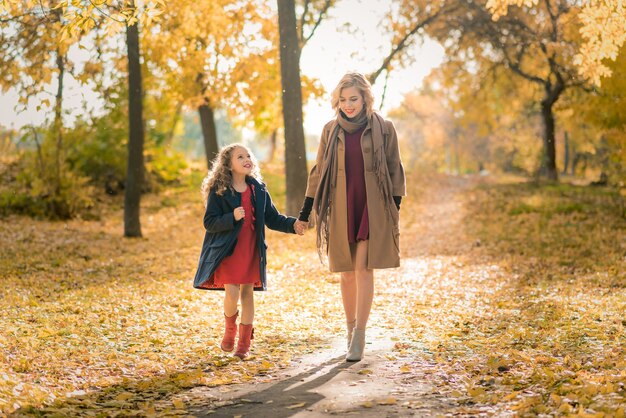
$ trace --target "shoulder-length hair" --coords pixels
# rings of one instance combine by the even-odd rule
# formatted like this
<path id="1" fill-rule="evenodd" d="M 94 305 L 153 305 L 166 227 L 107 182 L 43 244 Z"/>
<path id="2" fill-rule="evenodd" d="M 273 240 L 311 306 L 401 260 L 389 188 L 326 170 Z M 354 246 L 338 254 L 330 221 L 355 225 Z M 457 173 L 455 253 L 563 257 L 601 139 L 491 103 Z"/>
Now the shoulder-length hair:
<path id="1" fill-rule="evenodd" d="M 351 72 L 344 75 L 333 91 L 331 97 L 331 104 L 337 115 L 339 112 L 339 102 L 341 91 L 345 88 L 354 87 L 358 89 L 362 96 L 368 118 L 372 116 L 373 110 L 374 96 L 372 92 L 372 87 L 370 83 L 363 74 L 355 72 Z"/>
<path id="2" fill-rule="evenodd" d="M 242 148 L 249 153 L 253 165 L 253 169 L 249 176 L 261 182 L 262 178 L 257 161 L 254 155 L 245 145 L 238 143 L 233 143 L 222 148 L 212 162 L 211 167 L 207 175 L 202 181 L 201 191 L 204 203 L 206 208 L 209 193 L 214 187 L 217 194 L 221 196 L 229 189 L 234 190 L 232 185 L 233 181 L 231 167 L 231 160 L 233 152 L 238 148 Z"/>

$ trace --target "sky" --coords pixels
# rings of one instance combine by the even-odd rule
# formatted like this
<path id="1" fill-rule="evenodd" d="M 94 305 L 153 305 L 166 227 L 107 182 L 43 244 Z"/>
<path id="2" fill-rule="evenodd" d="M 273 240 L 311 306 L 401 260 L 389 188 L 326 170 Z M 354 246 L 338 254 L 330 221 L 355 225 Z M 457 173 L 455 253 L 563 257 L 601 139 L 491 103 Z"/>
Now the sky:
<path id="1" fill-rule="evenodd" d="M 389 35 L 384 33 L 384 17 L 390 6 L 389 0 L 338 0 L 303 50 L 301 58 L 301 73 L 309 77 L 318 79 L 327 93 L 320 99 L 306 104 L 304 108 L 304 126 L 306 135 L 317 135 L 325 123 L 334 116 L 330 103 L 330 93 L 344 74 L 349 71 L 357 71 L 366 74 L 373 72 L 379 67 L 391 46 Z M 439 65 L 443 58 L 443 49 L 434 41 L 426 40 L 410 47 L 410 54 L 414 59 L 404 68 L 395 68 L 389 76 L 386 95 L 381 111 L 384 115 L 389 109 L 396 107 L 401 103 L 404 94 L 419 88 L 423 79 L 431 70 Z M 29 106 L 28 110 L 17 114 L 14 109 L 19 97 L 13 90 L 0 95 L 0 124 L 12 128 L 18 128 L 27 124 L 40 124 L 45 117 L 44 111 L 37 111 L 35 105 Z M 64 106 L 70 111 L 65 123 L 70 123 L 82 110 L 82 103 L 85 99 L 90 100 L 89 91 L 81 87 L 70 77 L 65 77 Z M 375 109 L 380 107 L 385 76 L 383 72 L 374 86 L 375 100 Z M 351 31 L 344 30 L 346 24 L 350 25 Z M 52 93 L 49 98 L 52 103 Z"/>
<path id="2" fill-rule="evenodd" d="M 311 134 L 321 130 L 324 124 L 334 116 L 330 103 L 330 94 L 344 74 L 349 71 L 357 71 L 367 75 L 378 69 L 391 48 L 390 35 L 384 33 L 384 20 L 390 6 L 389 1 L 377 0 L 339 0 L 337 4 L 331 11 L 302 51 L 301 62 L 301 72 L 308 76 L 318 78 L 326 91 L 326 95 L 322 99 L 305 106 L 304 126 L 306 134 Z M 405 94 L 421 87 L 424 77 L 442 62 L 444 54 L 442 46 L 431 40 L 426 40 L 422 43 L 417 41 L 408 51 L 414 60 L 404 68 L 395 68 L 390 74 L 381 113 L 385 114 L 388 110 L 399 106 Z M 374 109 L 379 109 L 383 92 L 385 73 L 379 76 L 373 87 L 375 98 Z M 355 31 L 354 35 L 340 30 L 348 22 Z"/>

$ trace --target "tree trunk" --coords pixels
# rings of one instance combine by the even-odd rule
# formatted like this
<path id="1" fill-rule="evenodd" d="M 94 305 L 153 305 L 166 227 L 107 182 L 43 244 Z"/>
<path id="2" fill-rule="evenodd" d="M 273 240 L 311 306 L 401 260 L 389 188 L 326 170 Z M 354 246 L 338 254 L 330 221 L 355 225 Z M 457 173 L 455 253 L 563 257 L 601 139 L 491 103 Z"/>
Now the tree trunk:
<path id="1" fill-rule="evenodd" d="M 555 123 L 553 111 L 553 106 L 561 93 L 554 90 L 550 91 L 549 87 L 546 87 L 546 96 L 541 102 L 541 112 L 543 124 L 543 145 L 544 149 L 541 168 L 541 174 L 545 175 L 549 180 L 558 181 L 558 173 L 556 167 L 555 129 Z"/>
<path id="2" fill-rule="evenodd" d="M 574 152 L 574 158 L 573 158 L 570 170 L 570 174 L 572 177 L 576 176 L 576 168 L 578 165 L 582 157 L 582 156 L 580 153 L 576 152 Z"/>
<path id="3" fill-rule="evenodd" d="M 142 98 L 142 86 L 138 21 L 133 26 L 126 26 L 127 43 L 129 111 L 129 131 L 127 173 L 125 188 L 124 213 L 124 236 L 129 237 L 142 237 L 140 221 L 140 202 L 144 171 L 143 149 L 144 145 L 144 132 Z"/>
<path id="4" fill-rule="evenodd" d="M 55 99 L 54 111 L 53 132 L 56 137 L 54 152 L 53 172 L 46 175 L 49 180 L 47 187 L 51 192 L 53 198 L 48 200 L 49 204 L 49 209 L 58 219 L 69 219 L 72 215 L 69 204 L 65 199 L 61 197 L 63 185 L 63 171 L 65 167 L 65 157 L 63 139 L 63 132 L 62 109 L 65 66 L 65 54 L 62 53 L 60 48 L 56 49 L 56 64 L 58 72 L 58 84 Z M 52 173 L 52 178 L 47 176 Z"/>
<path id="5" fill-rule="evenodd" d="M 559 98 L 565 87 L 563 80 L 559 73 L 551 73 L 555 77 L 549 76 L 544 83 L 544 97 L 541 102 L 541 112 L 543 124 L 543 141 L 544 149 L 540 173 L 544 175 L 551 181 L 558 181 L 558 172 L 556 166 L 555 126 L 555 122 L 553 110 L 553 106 Z M 553 83 L 554 78 L 556 81 Z"/>
<path id="6" fill-rule="evenodd" d="M 275 153 L 277 146 L 277 129 L 274 129 L 271 134 L 270 137 L 270 146 L 266 160 L 267 163 L 271 163 L 274 161 Z"/>
<path id="7" fill-rule="evenodd" d="M 564 160 L 562 172 L 561 175 L 566 175 L 570 162 L 570 153 L 569 138 L 569 134 L 566 130 L 564 133 Z"/>
<path id="8" fill-rule="evenodd" d="M 56 63 L 59 74 L 58 75 L 58 82 L 57 91 L 55 99 L 54 116 L 53 128 L 56 135 L 55 160 L 55 177 L 54 194 L 58 196 L 61 191 L 61 169 L 63 157 L 63 153 L 62 110 L 64 73 L 65 71 L 65 56 L 61 52 L 60 48 L 57 48 L 56 55 Z"/>
<path id="9" fill-rule="evenodd" d="M 166 136 L 164 145 L 171 145 L 176 131 L 176 128 L 179 122 L 180 122 L 182 109 L 182 103 L 178 103 L 176 107 L 174 115 L 171 124 L 170 128 Z"/>
<path id="10" fill-rule="evenodd" d="M 453 134 L 453 149 L 455 161 L 455 175 L 460 175 L 461 173 L 460 157 L 459 146 L 459 136 L 456 130 Z"/>
<path id="11" fill-rule="evenodd" d="M 48 184 L 48 187 L 52 186 L 51 194 L 58 197 L 61 193 L 61 174 L 64 157 L 63 148 L 63 130 L 62 111 L 64 83 L 65 65 L 65 54 L 59 46 L 56 51 L 56 59 L 55 61 L 58 73 L 58 81 L 57 90 L 55 98 L 54 111 L 54 118 L 52 128 L 54 135 L 56 135 L 56 143 L 54 149 L 54 169 L 53 173 L 48 173 L 53 175 L 53 184 Z M 61 22 L 62 13 L 60 7 L 53 10 L 52 15 L 53 19 L 57 22 Z M 59 218 L 68 218 L 70 213 L 64 214 L 59 212 L 63 211 L 59 206 L 51 208 Z M 63 199 L 53 199 L 59 204 Z"/>
<path id="12" fill-rule="evenodd" d="M 303 125 L 301 84 L 299 63 L 300 57 L 300 49 L 296 26 L 295 5 L 294 0 L 278 0 L 281 72 L 282 95 L 285 144 L 286 198 L 286 214 L 295 215 L 299 212 L 306 190 L 308 176 Z"/>
<path id="13" fill-rule="evenodd" d="M 205 103 L 198 108 L 200 119 L 205 149 L 205 153 L 207 160 L 207 166 L 210 170 L 213 159 L 217 156 L 218 152 L 217 130 L 216 127 L 214 112 L 208 100 L 205 100 Z"/>

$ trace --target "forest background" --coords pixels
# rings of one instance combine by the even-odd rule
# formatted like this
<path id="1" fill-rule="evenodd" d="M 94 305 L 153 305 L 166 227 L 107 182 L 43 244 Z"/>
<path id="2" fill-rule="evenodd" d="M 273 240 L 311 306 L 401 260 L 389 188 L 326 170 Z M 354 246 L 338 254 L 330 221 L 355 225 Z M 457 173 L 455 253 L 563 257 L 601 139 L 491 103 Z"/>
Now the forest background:
<path id="1" fill-rule="evenodd" d="M 3 104 L 2 113 L 36 112 L 47 115 L 39 124 L 1 129 L 4 180 L 0 196 L 1 211 L 64 219 L 91 212 L 103 196 L 125 193 L 125 236 L 141 235 L 139 205 L 141 193 L 155 191 L 162 185 L 180 180 L 183 173 L 206 166 L 221 145 L 237 141 L 247 142 L 264 162 L 282 164 L 286 173 L 286 213 L 297 213 L 306 184 L 307 160 L 316 152 L 317 132 L 304 139 L 302 104 L 321 98 L 328 102 L 329 85 L 322 86 L 314 73 L 301 75 L 300 62 L 302 51 L 338 5 L 331 1 L 308 1 L 271 7 L 267 2 L 226 1 L 205 3 L 127 2 L 3 2 L 0 86 L 18 97 L 16 108 Z M 618 2 L 512 2 L 440 2 L 398 1 L 381 8 L 378 22 L 386 35 L 380 62 L 363 69 L 379 92 L 378 106 L 396 122 L 407 169 L 443 171 L 450 173 L 507 172 L 554 181 L 562 177 L 622 186 L 624 181 L 624 105 L 623 6 Z M 440 64 L 423 80 L 421 88 L 406 93 L 401 100 L 384 101 L 389 76 L 420 61 L 414 45 L 436 41 L 444 52 Z M 67 108 L 64 89 L 70 79 L 90 90 L 78 108 Z M 358 19 L 346 19 L 338 39 L 362 32 Z M 369 55 L 362 50 L 346 50 L 345 54 Z"/>

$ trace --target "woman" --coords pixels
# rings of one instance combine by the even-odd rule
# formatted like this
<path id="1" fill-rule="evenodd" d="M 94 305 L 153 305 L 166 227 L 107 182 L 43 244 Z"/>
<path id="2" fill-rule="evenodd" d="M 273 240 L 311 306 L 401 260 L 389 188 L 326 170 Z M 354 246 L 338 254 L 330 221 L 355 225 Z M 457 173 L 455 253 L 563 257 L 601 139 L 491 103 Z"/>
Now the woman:
<path id="1" fill-rule="evenodd" d="M 370 83 L 361 73 L 348 73 L 342 78 L 332 94 L 332 106 L 336 113 L 336 118 L 325 125 L 321 137 L 316 162 L 309 175 L 305 200 L 299 217 L 300 221 L 308 221 L 311 210 L 315 208 L 317 233 L 317 248 L 321 258 L 325 248 L 331 272 L 341 272 L 341 290 L 348 331 L 348 346 L 347 361 L 358 361 L 362 359 L 365 343 L 365 331 L 371 308 L 374 290 L 373 279 L 375 269 L 399 267 L 399 231 L 398 226 L 401 197 L 405 195 L 405 178 L 394 125 L 373 111 L 373 96 Z"/>

